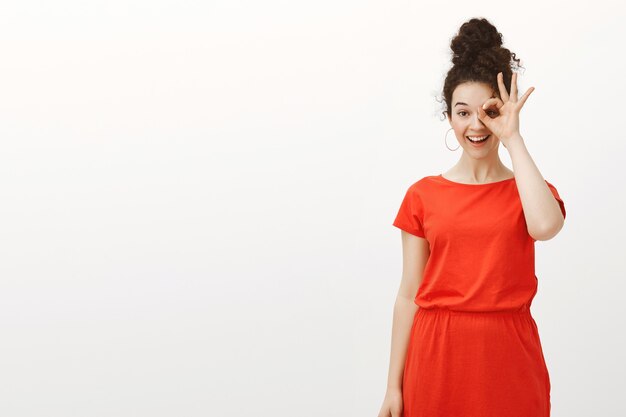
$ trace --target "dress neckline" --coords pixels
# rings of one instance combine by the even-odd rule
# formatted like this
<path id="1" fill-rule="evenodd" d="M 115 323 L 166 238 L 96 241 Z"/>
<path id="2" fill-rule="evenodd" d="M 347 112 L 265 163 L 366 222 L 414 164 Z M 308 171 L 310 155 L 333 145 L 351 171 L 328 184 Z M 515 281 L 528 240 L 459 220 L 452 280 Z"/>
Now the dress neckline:
<path id="1" fill-rule="evenodd" d="M 493 185 L 503 183 L 508 181 L 515 180 L 515 177 L 513 177 L 506 179 L 498 181 L 486 183 L 476 183 L 478 184 L 464 183 L 456 182 L 443 177 L 443 174 L 439 174 L 437 177 L 445 182 L 456 185 L 475 187 L 478 186 L 482 186 Z"/>

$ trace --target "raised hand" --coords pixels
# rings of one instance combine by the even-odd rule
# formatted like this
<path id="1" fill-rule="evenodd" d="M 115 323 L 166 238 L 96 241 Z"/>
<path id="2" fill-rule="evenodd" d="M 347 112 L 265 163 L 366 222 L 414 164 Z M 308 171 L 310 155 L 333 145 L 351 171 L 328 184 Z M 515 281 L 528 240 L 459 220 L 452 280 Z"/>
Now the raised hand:
<path id="1" fill-rule="evenodd" d="M 519 129 L 519 114 L 524 104 L 534 89 L 534 87 L 529 88 L 522 97 L 518 99 L 517 80 L 517 74 L 513 71 L 511 85 L 511 93 L 509 95 L 504 84 L 502 71 L 497 74 L 497 80 L 501 98 L 491 98 L 484 102 L 482 106 L 478 108 L 478 117 L 493 134 L 498 137 L 505 147 L 512 137 L 520 136 Z M 499 114 L 498 116 L 491 118 L 486 111 L 491 108 L 496 108 Z"/>

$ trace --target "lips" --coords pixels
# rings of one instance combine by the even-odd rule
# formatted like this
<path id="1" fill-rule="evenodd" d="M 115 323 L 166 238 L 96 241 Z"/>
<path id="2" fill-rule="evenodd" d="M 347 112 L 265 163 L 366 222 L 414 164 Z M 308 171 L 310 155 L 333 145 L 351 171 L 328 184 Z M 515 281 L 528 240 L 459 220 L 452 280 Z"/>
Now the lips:
<path id="1" fill-rule="evenodd" d="M 484 139 L 480 140 L 475 140 L 469 138 L 471 137 L 467 136 L 466 135 L 466 139 L 467 139 L 472 143 L 481 143 L 489 139 L 490 135 L 484 135 L 482 136 L 474 136 L 477 137 L 481 137 Z"/>

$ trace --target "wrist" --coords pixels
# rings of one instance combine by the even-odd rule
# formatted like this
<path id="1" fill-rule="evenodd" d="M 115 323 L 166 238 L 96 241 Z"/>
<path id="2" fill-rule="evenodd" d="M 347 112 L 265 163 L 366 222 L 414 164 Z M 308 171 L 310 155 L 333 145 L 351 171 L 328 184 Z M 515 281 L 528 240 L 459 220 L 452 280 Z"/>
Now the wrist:
<path id="1" fill-rule="evenodd" d="M 401 386 L 395 385 L 388 385 L 387 388 L 387 392 L 393 393 L 398 392 L 402 392 L 402 390 Z"/>
<path id="2" fill-rule="evenodd" d="M 523 138 L 519 132 L 510 136 L 502 138 L 500 138 L 503 143 L 507 143 L 507 145 L 513 142 L 522 142 L 523 140 Z"/>
<path id="3" fill-rule="evenodd" d="M 523 148 L 525 147 L 524 141 L 521 135 L 517 134 L 516 135 L 503 139 L 505 140 L 500 139 L 501 142 L 506 149 L 510 152 L 515 152 L 516 149 Z"/>

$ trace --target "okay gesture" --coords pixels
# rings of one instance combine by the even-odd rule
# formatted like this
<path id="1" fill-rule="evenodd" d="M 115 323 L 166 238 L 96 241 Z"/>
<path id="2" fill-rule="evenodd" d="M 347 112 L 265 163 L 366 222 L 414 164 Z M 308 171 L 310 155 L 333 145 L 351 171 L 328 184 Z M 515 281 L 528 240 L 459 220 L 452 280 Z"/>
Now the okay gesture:
<path id="1" fill-rule="evenodd" d="M 497 80 L 501 98 L 489 98 L 478 110 L 478 117 L 493 134 L 498 137 L 505 147 L 514 136 L 519 135 L 519 115 L 520 111 L 530 94 L 534 91 L 534 87 L 529 88 L 523 96 L 518 99 L 517 82 L 517 74 L 513 71 L 511 85 L 511 94 L 509 95 L 504 84 L 502 71 L 497 76 Z M 491 118 L 485 111 L 491 108 L 496 108 L 499 114 L 495 118 Z"/>

